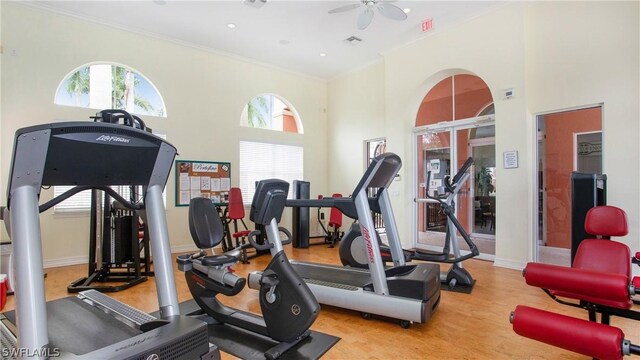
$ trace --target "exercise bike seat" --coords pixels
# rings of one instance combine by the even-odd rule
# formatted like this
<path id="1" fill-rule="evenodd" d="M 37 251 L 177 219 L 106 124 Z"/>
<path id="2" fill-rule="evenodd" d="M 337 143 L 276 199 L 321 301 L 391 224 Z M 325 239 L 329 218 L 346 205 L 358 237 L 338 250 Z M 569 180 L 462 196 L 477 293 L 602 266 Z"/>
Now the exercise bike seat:
<path id="1" fill-rule="evenodd" d="M 222 254 L 223 255 L 213 255 L 205 256 L 199 259 L 202 265 L 207 266 L 216 266 L 235 263 L 237 262 L 238 258 L 234 256 Z"/>
<path id="2" fill-rule="evenodd" d="M 216 207 L 211 206 L 211 200 L 207 198 L 198 197 L 190 200 L 190 213 L 195 213 L 199 214 L 197 221 L 193 216 L 189 216 L 189 227 L 192 238 L 196 246 L 202 250 L 215 247 L 224 239 L 224 229 L 222 221 L 217 213 Z"/>

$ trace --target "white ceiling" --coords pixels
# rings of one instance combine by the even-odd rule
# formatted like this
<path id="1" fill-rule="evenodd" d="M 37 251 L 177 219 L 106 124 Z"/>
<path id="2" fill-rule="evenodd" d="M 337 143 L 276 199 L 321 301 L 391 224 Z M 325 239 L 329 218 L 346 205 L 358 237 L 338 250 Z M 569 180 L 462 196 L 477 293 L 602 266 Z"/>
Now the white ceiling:
<path id="1" fill-rule="evenodd" d="M 398 1 L 393 4 L 399 7 L 412 9 L 405 21 L 391 20 L 376 12 L 372 23 L 364 30 L 358 30 L 356 23 L 360 8 L 337 14 L 328 14 L 329 10 L 343 5 L 357 4 L 359 0 L 347 1 L 295 1 L 269 0 L 261 9 L 243 4 L 242 0 L 208 1 L 151 0 L 143 1 L 57 1 L 35 1 L 28 4 L 89 20 L 159 37 L 221 53 L 229 54 L 320 78 L 328 79 L 375 61 L 382 53 L 483 13 L 503 4 L 497 1 Z M 422 20 L 433 18 L 433 30 L 424 34 L 421 29 Z M 364 41 L 354 46 L 343 41 L 350 36 L 357 36 Z M 237 24 L 235 29 L 227 28 L 228 23 Z"/>

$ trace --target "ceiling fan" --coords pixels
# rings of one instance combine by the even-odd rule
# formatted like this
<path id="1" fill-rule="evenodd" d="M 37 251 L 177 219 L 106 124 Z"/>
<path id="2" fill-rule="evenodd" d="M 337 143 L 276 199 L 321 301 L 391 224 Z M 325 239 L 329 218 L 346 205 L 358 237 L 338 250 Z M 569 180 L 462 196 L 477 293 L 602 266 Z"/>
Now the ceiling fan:
<path id="1" fill-rule="evenodd" d="M 376 9 L 384 16 L 390 19 L 402 21 L 406 19 L 407 17 L 406 13 L 398 7 L 389 3 L 394 0 L 384 1 L 386 0 L 360 0 L 360 3 L 346 5 L 333 9 L 329 11 L 330 14 L 339 13 L 355 9 L 360 7 L 364 7 L 358 16 L 357 25 L 360 30 L 363 30 L 368 27 L 372 20 L 374 15 L 374 9 Z"/>

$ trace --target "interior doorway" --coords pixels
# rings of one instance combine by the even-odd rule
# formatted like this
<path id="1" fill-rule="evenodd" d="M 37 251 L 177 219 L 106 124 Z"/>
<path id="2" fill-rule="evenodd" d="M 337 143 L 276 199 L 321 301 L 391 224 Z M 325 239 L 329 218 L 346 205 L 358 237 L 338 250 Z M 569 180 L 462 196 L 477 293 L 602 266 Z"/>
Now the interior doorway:
<path id="1" fill-rule="evenodd" d="M 603 165 L 602 156 L 602 106 L 595 106 L 580 109 L 537 115 L 537 172 L 536 181 L 538 209 L 535 253 L 536 261 L 551 264 L 570 266 L 571 232 L 571 187 L 570 178 L 573 171 L 588 173 L 602 174 Z"/>

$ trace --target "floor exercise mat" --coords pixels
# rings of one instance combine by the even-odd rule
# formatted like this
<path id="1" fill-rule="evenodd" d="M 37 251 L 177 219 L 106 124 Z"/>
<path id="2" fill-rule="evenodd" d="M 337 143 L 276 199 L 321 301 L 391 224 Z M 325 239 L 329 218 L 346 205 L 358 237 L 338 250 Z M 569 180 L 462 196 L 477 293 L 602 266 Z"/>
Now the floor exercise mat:
<path id="1" fill-rule="evenodd" d="M 208 329 L 209 341 L 218 346 L 220 350 L 243 359 L 265 359 L 264 352 L 277 344 L 276 342 L 264 336 L 230 325 L 222 324 L 223 325 L 209 324 Z M 340 338 L 312 330 L 308 338 L 305 339 L 282 355 L 279 359 L 318 359 L 340 340 Z M 180 314 L 188 314 L 194 312 L 200 309 L 193 299 L 180 303 Z M 159 316 L 158 312 L 150 314 L 154 316 Z"/>

